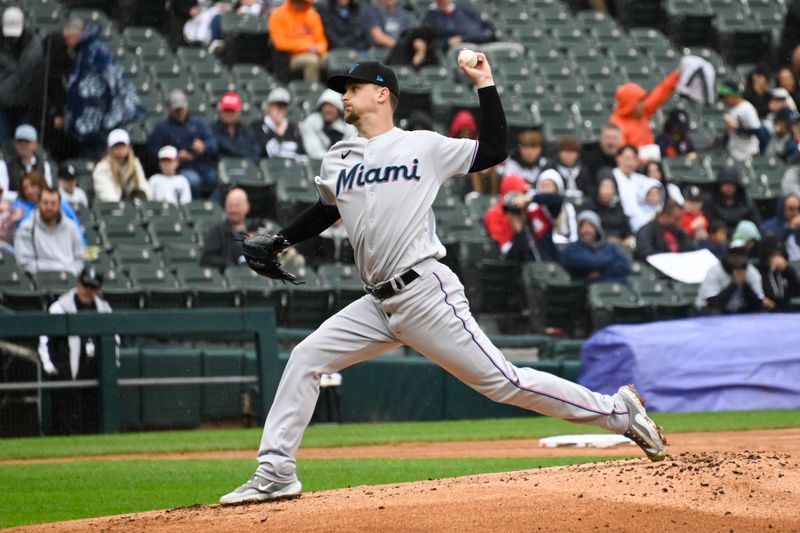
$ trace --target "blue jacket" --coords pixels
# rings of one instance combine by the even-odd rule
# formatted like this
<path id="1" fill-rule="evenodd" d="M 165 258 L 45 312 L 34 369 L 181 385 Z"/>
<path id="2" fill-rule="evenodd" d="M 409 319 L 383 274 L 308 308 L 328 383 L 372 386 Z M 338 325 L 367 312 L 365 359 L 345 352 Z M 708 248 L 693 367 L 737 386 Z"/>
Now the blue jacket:
<path id="1" fill-rule="evenodd" d="M 479 43 L 484 43 L 496 40 L 491 26 L 482 20 L 478 14 L 469 7 L 462 5 L 456 5 L 451 13 L 447 14 L 435 7 L 429 9 L 425 16 L 422 26 L 432 27 L 436 33 L 440 46 L 444 51 L 449 47 L 448 39 L 455 36 L 460 36 L 464 42 Z"/>
<path id="2" fill-rule="evenodd" d="M 235 137 L 228 136 L 227 127 L 218 121 L 211 126 L 218 143 L 220 157 L 234 157 L 250 159 L 254 164 L 258 164 L 261 152 L 261 148 L 258 143 L 252 128 L 239 124 L 235 125 Z"/>
<path id="3" fill-rule="evenodd" d="M 192 169 L 202 173 L 209 170 L 215 171 L 218 160 L 219 145 L 216 138 L 209 125 L 204 119 L 190 115 L 184 123 L 180 123 L 169 117 L 155 126 L 148 140 L 148 151 L 151 157 L 156 161 L 159 149 L 167 145 L 173 145 L 178 151 L 183 150 L 192 151 L 191 145 L 195 139 L 200 139 L 205 145 L 205 152 L 200 155 L 195 154 L 195 160 L 181 163 L 179 169 Z"/>
<path id="4" fill-rule="evenodd" d="M 143 118 L 146 112 L 133 85 L 128 79 L 125 70 L 114 61 L 108 48 L 99 38 L 99 28 L 94 25 L 88 25 L 76 50 L 77 54 L 66 89 L 66 117 L 67 131 L 72 137 L 81 142 L 104 136 L 113 129 L 122 128 Z"/>
<path id="5" fill-rule="evenodd" d="M 568 245 L 562 253 L 561 260 L 563 265 L 570 273 L 573 279 L 591 282 L 601 282 L 610 281 L 626 283 L 627 277 L 631 270 L 630 263 L 628 259 L 617 246 L 607 241 L 603 241 L 594 245 L 579 240 Z M 588 274 L 595 271 L 600 271 L 600 278 L 587 278 Z"/>

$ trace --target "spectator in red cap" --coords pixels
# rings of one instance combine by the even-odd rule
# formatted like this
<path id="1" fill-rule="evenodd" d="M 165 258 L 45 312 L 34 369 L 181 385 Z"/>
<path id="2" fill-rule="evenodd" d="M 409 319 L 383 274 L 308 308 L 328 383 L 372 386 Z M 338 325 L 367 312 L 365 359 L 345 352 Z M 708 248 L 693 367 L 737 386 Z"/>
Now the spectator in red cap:
<path id="1" fill-rule="evenodd" d="M 629 82 L 618 87 L 615 96 L 617 105 L 610 119 L 621 127 L 623 132 L 623 144 L 631 144 L 637 147 L 649 144 L 654 144 L 655 140 L 650 125 L 650 121 L 656 112 L 672 95 L 679 80 L 679 70 L 675 70 L 662 80 L 652 91 L 648 92 L 636 83 Z"/>
<path id="2" fill-rule="evenodd" d="M 243 104 L 241 97 L 234 91 L 224 93 L 218 104 L 218 119 L 212 126 L 213 133 L 217 140 L 219 147 L 219 156 L 224 157 L 236 157 L 248 159 L 257 164 L 259 160 L 260 150 L 252 129 L 240 123 Z"/>

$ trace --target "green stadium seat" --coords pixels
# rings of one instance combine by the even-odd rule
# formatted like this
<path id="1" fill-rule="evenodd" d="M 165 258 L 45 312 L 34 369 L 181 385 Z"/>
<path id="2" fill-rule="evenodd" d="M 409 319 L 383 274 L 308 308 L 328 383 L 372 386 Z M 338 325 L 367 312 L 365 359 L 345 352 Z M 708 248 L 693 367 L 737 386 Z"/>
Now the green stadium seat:
<path id="1" fill-rule="evenodd" d="M 581 339 L 559 339 L 554 341 L 551 350 L 551 358 L 558 360 L 569 360 L 580 361 L 582 347 L 585 341 Z"/>
<path id="2" fill-rule="evenodd" d="M 191 223 L 197 220 L 204 219 L 212 219 L 217 222 L 224 219 L 224 212 L 218 203 L 207 200 L 194 200 L 181 206 L 184 217 L 184 219 Z"/>
<path id="3" fill-rule="evenodd" d="M 654 284 L 650 287 L 639 287 L 637 290 L 641 301 L 652 308 L 653 318 L 657 320 L 667 320 L 688 317 L 691 306 L 691 302 L 687 301 L 677 292 L 670 287 L 660 282 Z"/>
<path id="4" fill-rule="evenodd" d="M 107 300 L 113 309 L 117 310 L 122 309 L 141 309 L 144 305 L 145 298 L 143 292 L 134 286 L 134 285 L 122 270 L 108 269 L 102 269 L 104 276 L 102 291 L 103 298 Z"/>
<path id="5" fill-rule="evenodd" d="M 151 44 L 156 43 L 167 47 L 167 41 L 156 28 L 149 27 L 133 26 L 128 26 L 122 30 L 122 36 L 126 43 L 131 49 L 144 44 Z"/>
<path id="6" fill-rule="evenodd" d="M 154 219 L 148 224 L 151 237 L 151 242 L 158 247 L 162 247 L 168 243 L 184 244 L 191 243 L 197 244 L 198 238 L 188 225 L 178 220 L 162 219 Z"/>
<path id="7" fill-rule="evenodd" d="M 58 271 L 40 271 L 32 276 L 37 289 L 45 291 L 50 302 L 54 301 L 62 294 L 75 287 L 77 282 L 74 274 L 70 272 Z"/>
<path id="8" fill-rule="evenodd" d="M 327 69 L 332 73 L 345 72 L 350 65 L 359 61 L 361 57 L 359 51 L 347 48 L 334 48 L 328 52 L 326 57 Z"/>
<path id="9" fill-rule="evenodd" d="M 650 317 L 647 312 L 648 306 L 641 301 L 635 291 L 626 285 L 614 282 L 592 283 L 588 289 L 588 301 L 592 318 L 592 324 L 595 329 L 613 323 L 641 323 L 647 321 Z"/>
<path id="10" fill-rule="evenodd" d="M 190 295 L 181 285 L 174 275 L 164 268 L 146 268 L 142 266 L 138 266 L 133 270 L 129 272 L 129 276 L 136 287 L 143 289 L 146 295 L 146 301 L 145 308 L 188 308 L 190 303 Z"/>
<path id="11" fill-rule="evenodd" d="M 162 253 L 164 258 L 165 265 L 169 268 L 173 268 L 188 264 L 195 265 L 199 263 L 201 253 L 201 249 L 197 244 L 177 242 L 168 242 L 163 245 L 163 249 Z"/>
<path id="12" fill-rule="evenodd" d="M 480 313 L 486 313 L 494 315 L 507 315 L 519 318 L 526 306 L 525 294 L 522 288 L 522 266 L 518 263 L 502 260 L 482 260 L 477 263 L 477 269 L 479 273 L 480 285 L 479 297 L 475 309 Z"/>
<path id="13" fill-rule="evenodd" d="M 335 289 L 335 299 L 332 311 L 338 311 L 361 297 L 365 294 L 363 283 L 355 267 L 352 265 L 333 263 L 327 263 L 319 266 L 318 271 L 318 275 L 323 286 L 329 287 Z"/>
<path id="14" fill-rule="evenodd" d="M 103 236 L 105 241 L 112 247 L 125 246 L 134 246 L 147 247 L 153 244 L 152 238 L 138 222 L 132 222 L 111 218 L 103 218 L 98 227 Z"/>
<path id="15" fill-rule="evenodd" d="M 126 246 L 119 246 L 114 249 L 113 255 L 115 264 L 117 268 L 121 268 L 124 272 L 129 273 L 133 270 L 141 267 L 154 268 L 160 268 L 164 266 L 162 257 L 150 246 L 132 246 L 128 245 Z"/>
<path id="16" fill-rule="evenodd" d="M 334 289 L 323 286 L 316 274 L 311 269 L 303 267 L 299 269 L 289 268 L 287 270 L 296 276 L 298 281 L 303 281 L 304 285 L 286 285 L 286 291 L 288 295 L 288 314 L 285 326 L 296 328 L 315 329 L 325 320 L 329 317 L 334 306 L 336 294 Z"/>
<path id="17" fill-rule="evenodd" d="M 176 276 L 183 286 L 192 293 L 192 307 L 237 307 L 241 305 L 241 294 L 238 290 L 229 288 L 224 277 L 217 269 L 194 264 L 183 264 L 176 267 Z"/>

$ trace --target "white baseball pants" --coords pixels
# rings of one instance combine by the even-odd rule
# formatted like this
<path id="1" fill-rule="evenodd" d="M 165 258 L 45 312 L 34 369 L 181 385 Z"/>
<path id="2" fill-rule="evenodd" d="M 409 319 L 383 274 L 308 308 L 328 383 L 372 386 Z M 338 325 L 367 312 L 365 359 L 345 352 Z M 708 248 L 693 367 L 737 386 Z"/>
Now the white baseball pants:
<path id="1" fill-rule="evenodd" d="M 260 463 L 258 474 L 272 481 L 283 482 L 295 480 L 295 457 L 304 431 L 312 416 L 318 396 L 321 375 L 336 372 L 405 344 L 446 370 L 475 390 L 493 400 L 577 423 L 594 425 L 621 434 L 628 429 L 628 412 L 621 398 L 593 392 L 584 387 L 544 372 L 511 364 L 481 330 L 470 312 L 463 286 L 451 269 L 431 259 L 424 268 L 413 267 L 422 275 L 399 293 L 382 301 L 367 294 L 327 320 L 293 350 L 279 384 L 273 404 L 267 417 L 257 458 Z"/>

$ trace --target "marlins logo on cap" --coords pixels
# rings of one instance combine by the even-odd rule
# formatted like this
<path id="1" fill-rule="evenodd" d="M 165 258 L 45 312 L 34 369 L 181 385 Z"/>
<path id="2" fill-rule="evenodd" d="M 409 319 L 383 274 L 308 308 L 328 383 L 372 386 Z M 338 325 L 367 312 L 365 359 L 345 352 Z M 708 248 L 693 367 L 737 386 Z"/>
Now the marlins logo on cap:
<path id="1" fill-rule="evenodd" d="M 333 75 L 328 78 L 327 84 L 330 89 L 343 94 L 346 90 L 346 82 L 352 80 L 365 82 L 375 84 L 389 89 L 394 95 L 399 97 L 399 84 L 396 75 L 392 69 L 378 62 L 368 61 L 367 62 L 355 63 L 350 66 L 345 74 Z"/>

